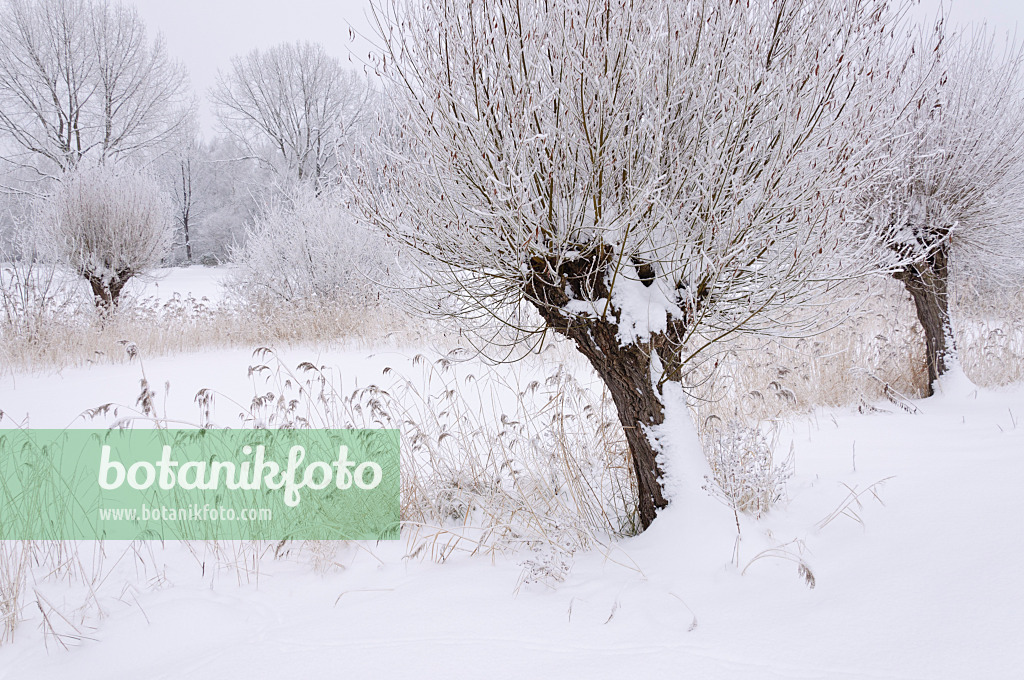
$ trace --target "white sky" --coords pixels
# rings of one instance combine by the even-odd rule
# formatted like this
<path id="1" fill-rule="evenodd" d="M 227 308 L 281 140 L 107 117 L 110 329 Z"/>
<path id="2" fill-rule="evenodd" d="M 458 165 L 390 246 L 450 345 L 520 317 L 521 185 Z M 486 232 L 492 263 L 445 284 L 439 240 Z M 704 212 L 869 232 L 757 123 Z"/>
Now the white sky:
<path id="1" fill-rule="evenodd" d="M 134 0 L 150 31 L 163 33 L 171 53 L 188 67 L 196 91 L 203 99 L 214 81 L 217 70 L 226 68 L 232 56 L 245 53 L 256 47 L 268 47 L 285 41 L 308 40 L 321 43 L 329 52 L 358 66 L 369 48 L 365 41 L 349 39 L 349 26 L 358 32 L 372 35 L 368 18 L 369 0 Z M 1012 33 L 1019 24 L 1024 29 L 1024 0 L 954 0 L 950 19 L 957 24 L 986 22 L 990 28 Z M 917 14 L 927 17 L 935 16 L 940 4 L 950 5 L 948 0 L 922 0 Z M 212 116 L 204 99 L 201 116 L 204 129 L 212 128 Z"/>
<path id="2" fill-rule="evenodd" d="M 1001 32 L 1008 31 L 1012 32 L 1018 23 L 1024 28 L 1024 0 L 952 0 L 943 0 L 921 0 L 921 6 L 917 11 L 922 12 L 929 16 L 935 15 L 941 5 L 948 7 L 952 4 L 952 10 L 949 15 L 951 20 L 956 24 L 975 23 L 986 23 L 990 28 L 997 29 Z"/>
<path id="3" fill-rule="evenodd" d="M 306 40 L 320 43 L 332 54 L 346 61 L 352 58 L 352 67 L 359 67 L 369 48 L 368 42 L 350 37 L 350 26 L 360 33 L 372 35 L 368 16 L 369 0 L 122 0 L 137 7 L 151 34 L 162 33 L 172 56 L 184 62 L 190 73 L 192 83 L 201 100 L 201 119 L 204 129 L 212 129 L 213 118 L 205 98 L 218 70 L 227 68 L 233 56 L 246 53 L 256 47 L 265 48 L 287 41 Z"/>

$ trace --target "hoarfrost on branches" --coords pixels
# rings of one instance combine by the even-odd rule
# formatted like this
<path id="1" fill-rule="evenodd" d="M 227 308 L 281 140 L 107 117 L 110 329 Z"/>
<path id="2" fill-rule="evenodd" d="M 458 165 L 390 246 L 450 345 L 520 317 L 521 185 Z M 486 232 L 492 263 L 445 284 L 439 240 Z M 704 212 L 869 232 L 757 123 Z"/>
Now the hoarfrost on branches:
<path id="1" fill-rule="evenodd" d="M 103 0 L 3 0 L 0 7 L 0 158 L 41 178 L 57 177 L 75 168 L 84 157 L 96 164 L 126 158 L 150 157 L 166 151 L 192 116 L 193 102 L 188 93 L 186 70 L 169 56 L 161 36 L 149 41 L 146 28 L 133 7 Z"/>
<path id="2" fill-rule="evenodd" d="M 1024 79 L 1024 51 L 1019 44 L 1000 45 L 987 31 L 951 33 L 940 20 L 932 31 L 923 33 L 911 43 L 904 69 L 886 74 L 897 82 L 896 96 L 877 105 L 889 107 L 890 125 L 879 132 L 881 152 L 871 166 L 872 181 L 861 198 L 870 232 L 885 234 L 883 245 L 894 262 L 892 270 L 912 297 L 925 336 L 929 395 L 937 379 L 957 363 L 949 310 L 950 274 L 957 266 L 974 278 L 1006 283 L 1006 272 L 1019 268 L 1024 210 Z"/>
<path id="3" fill-rule="evenodd" d="M 101 166 L 94 168 L 80 168 L 66 176 L 51 195 L 40 201 L 32 226 L 40 248 L 53 259 L 69 267 L 89 283 L 97 305 L 104 312 L 116 306 L 123 288 L 130 279 L 158 266 L 169 252 L 173 235 L 173 211 L 169 198 L 161 192 L 155 180 L 146 173 L 131 169 Z"/>
<path id="4" fill-rule="evenodd" d="M 339 60 L 331 56 L 318 43 L 284 43 L 265 50 L 257 50 L 233 59 L 229 70 L 220 74 L 211 96 L 217 108 L 218 119 L 230 137 L 252 157 L 265 161 L 290 182 L 310 182 L 318 188 L 333 182 L 344 163 L 346 145 L 369 115 L 374 93 L 368 82 L 356 72 L 343 68 Z"/>
<path id="5" fill-rule="evenodd" d="M 628 0 L 558 3 L 455 0 L 398 1 L 374 7 L 383 47 L 377 67 L 390 86 L 399 120 L 388 140 L 386 171 L 370 167 L 355 197 L 366 219 L 425 255 L 427 277 L 456 302 L 445 309 L 466 321 L 497 319 L 524 334 L 552 330 L 573 340 L 612 391 L 633 455 L 640 488 L 640 514 L 645 528 L 664 504 L 657 453 L 645 430 L 664 421 L 662 385 L 683 380 L 684 368 L 721 338 L 737 332 L 792 333 L 813 323 L 817 302 L 836 282 L 882 269 L 876 241 L 844 199 L 859 194 L 866 179 L 856 168 L 877 149 L 878 129 L 888 123 L 872 110 L 871 100 L 893 94 L 884 74 L 903 11 L 882 0 L 767 2 Z"/>

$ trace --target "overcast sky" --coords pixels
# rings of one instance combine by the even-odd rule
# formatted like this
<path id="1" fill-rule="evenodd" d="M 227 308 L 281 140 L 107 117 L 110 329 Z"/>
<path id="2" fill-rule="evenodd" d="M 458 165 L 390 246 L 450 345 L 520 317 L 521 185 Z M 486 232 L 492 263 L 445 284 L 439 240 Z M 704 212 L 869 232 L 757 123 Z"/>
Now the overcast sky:
<path id="1" fill-rule="evenodd" d="M 350 25 L 359 33 L 372 34 L 368 17 L 369 0 L 133 0 L 151 32 L 163 32 L 171 53 L 186 64 L 197 92 L 202 98 L 213 84 L 217 70 L 227 67 L 232 56 L 245 53 L 256 47 L 268 47 L 285 41 L 308 40 L 321 43 L 330 52 L 357 65 L 365 56 L 369 44 L 361 40 L 351 41 L 349 34 Z M 950 18 L 955 23 L 985 23 L 1003 32 L 1013 32 L 1017 25 L 1024 27 L 1024 0 L 954 0 Z M 941 0 L 923 0 L 917 12 L 924 16 L 933 16 L 938 10 Z M 212 118 L 207 103 L 202 101 L 202 123 L 208 131 L 212 126 Z"/>
<path id="2" fill-rule="evenodd" d="M 359 66 L 355 58 L 365 59 L 368 43 L 350 38 L 350 26 L 362 34 L 372 33 L 368 16 L 369 0 L 124 0 L 136 6 L 151 33 L 161 32 L 172 55 L 184 62 L 189 70 L 193 85 L 202 99 L 201 119 L 205 129 L 211 130 L 212 116 L 205 98 L 208 90 L 214 83 L 217 71 L 228 67 L 233 56 L 246 53 L 256 47 L 265 48 L 287 41 L 306 40 L 320 43 L 331 53 L 345 60 L 353 59 L 353 67 Z"/>

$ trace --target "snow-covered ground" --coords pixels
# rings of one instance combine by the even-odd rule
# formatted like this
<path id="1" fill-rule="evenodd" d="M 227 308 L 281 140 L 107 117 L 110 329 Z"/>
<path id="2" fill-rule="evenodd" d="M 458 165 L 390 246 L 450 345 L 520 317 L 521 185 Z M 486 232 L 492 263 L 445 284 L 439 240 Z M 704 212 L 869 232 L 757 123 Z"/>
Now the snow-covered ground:
<path id="1" fill-rule="evenodd" d="M 1018 505 L 1024 477 L 1024 386 L 994 391 L 951 380 L 939 396 L 918 402 L 916 415 L 881 402 L 882 414 L 823 410 L 789 425 L 778 447 L 783 455 L 793 445 L 795 469 L 786 501 L 760 521 L 744 519 L 738 548 L 733 514 L 710 499 L 682 496 L 641 536 L 576 556 L 571 574 L 558 586 L 518 585 L 525 555 L 474 557 L 456 554 L 443 564 L 406 556 L 406 542 L 341 546 L 328 570 L 314 571 L 309 555 L 268 556 L 247 570 L 192 553 L 180 544 L 150 545 L 152 558 L 134 560 L 131 551 L 112 571 L 97 594 L 102 615 L 87 617 L 83 638 L 65 649 L 42 631 L 40 611 L 27 610 L 13 642 L 0 648 L 0 678 L 254 678 L 318 677 L 429 678 L 628 678 L 650 676 L 711 679 L 1020 678 L 1024 664 L 1024 521 Z M 0 377 L 0 411 L 33 427 L 100 426 L 110 421 L 75 420 L 85 409 L 109 402 L 132 406 L 139 391 L 139 366 L 135 363 Z M 198 418 L 194 393 L 204 387 L 218 390 L 217 411 L 224 425 L 254 394 L 248 351 L 229 350 L 147 360 L 144 371 L 158 390 L 158 408 L 172 417 Z M 318 356 L 311 350 L 291 350 L 281 358 L 292 367 L 302 359 L 338 366 L 352 385 L 381 381 L 385 365 L 410 372 L 413 350 L 341 350 Z M 53 606 L 84 601 L 80 587 L 48 582 L 37 586 Z M 126 546 L 109 544 L 108 565 Z"/>
<path id="2" fill-rule="evenodd" d="M 224 295 L 223 284 L 231 274 L 229 266 L 212 267 L 193 266 L 158 269 L 153 275 L 131 280 L 126 287 L 126 292 L 134 295 L 141 299 L 152 298 L 162 303 L 170 299 L 176 294 L 183 296 L 192 295 L 197 301 L 205 298 L 214 303 L 220 301 Z"/>
<path id="3" fill-rule="evenodd" d="M 124 294 L 142 300 L 148 300 L 163 303 L 178 295 L 185 298 L 190 295 L 198 301 L 205 298 L 213 304 L 223 299 L 225 292 L 223 284 L 231 274 L 230 265 L 215 267 L 194 266 L 190 267 L 170 267 L 158 269 L 148 274 L 131 279 L 125 287 Z M 88 286 L 83 279 L 69 271 L 58 269 L 54 274 L 56 281 L 77 291 L 87 299 L 91 299 Z M 0 261 L 0 283 L 9 283 L 11 279 L 13 263 Z"/>

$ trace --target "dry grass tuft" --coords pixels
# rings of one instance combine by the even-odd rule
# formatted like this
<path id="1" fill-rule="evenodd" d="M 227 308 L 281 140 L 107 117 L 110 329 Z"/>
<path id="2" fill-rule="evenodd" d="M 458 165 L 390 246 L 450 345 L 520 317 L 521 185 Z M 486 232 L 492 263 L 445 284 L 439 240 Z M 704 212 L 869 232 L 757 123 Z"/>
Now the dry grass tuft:
<path id="1" fill-rule="evenodd" d="M 705 441 L 712 435 L 707 424 L 735 420 L 748 425 L 776 421 L 820 407 L 860 407 L 871 411 L 873 402 L 890 401 L 899 408 L 907 408 L 906 401 L 922 397 L 927 379 L 922 332 L 908 295 L 896 281 L 873 279 L 856 314 L 837 320 L 837 325 L 813 337 L 793 339 L 772 339 L 738 336 L 722 342 L 717 362 L 697 367 L 690 376 L 696 421 Z M 969 378 L 982 387 L 995 387 L 1018 381 L 1024 376 L 1024 290 L 984 295 L 960 285 L 954 288 L 951 306 L 960 360 Z"/>
<path id="2" fill-rule="evenodd" d="M 551 577 L 563 572 L 573 552 L 636 531 L 635 488 L 624 439 L 608 395 L 589 391 L 562 365 L 549 366 L 533 378 L 464 361 L 469 353 L 458 350 L 433 361 L 420 354 L 412 360 L 419 373 L 409 377 L 389 368 L 384 372 L 389 382 L 347 391 L 338 369 L 304 363 L 293 370 L 283 365 L 272 351 L 265 349 L 258 352 L 259 365 L 252 369 L 264 381 L 242 418 L 250 427 L 387 428 L 402 430 L 402 528 L 410 546 L 410 556 L 444 561 L 457 552 L 476 554 L 509 553 L 524 550 L 545 554 Z"/>

